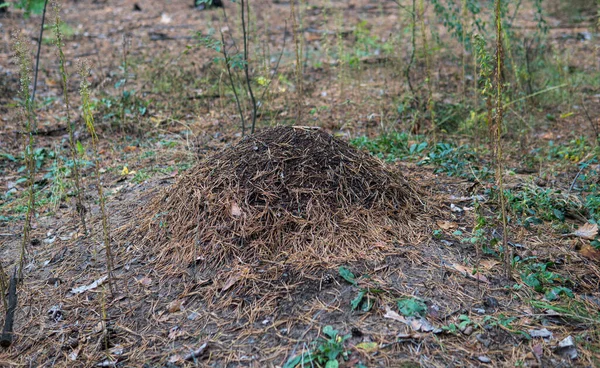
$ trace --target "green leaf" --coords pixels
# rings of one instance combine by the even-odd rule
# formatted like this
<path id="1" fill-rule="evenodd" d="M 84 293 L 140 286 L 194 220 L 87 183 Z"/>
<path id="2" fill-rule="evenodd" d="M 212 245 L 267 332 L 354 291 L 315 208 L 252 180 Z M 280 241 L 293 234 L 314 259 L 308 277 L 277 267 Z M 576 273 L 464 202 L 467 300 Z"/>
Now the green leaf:
<path id="1" fill-rule="evenodd" d="M 357 285 L 357 283 L 355 279 L 355 275 L 348 269 L 346 267 L 340 266 L 339 268 L 339 272 L 340 276 L 353 285 Z"/>
<path id="2" fill-rule="evenodd" d="M 335 338 L 337 336 L 338 332 L 338 331 L 333 328 L 332 326 L 328 325 L 323 327 L 323 333 L 331 338 Z"/>
<path id="3" fill-rule="evenodd" d="M 351 302 L 352 310 L 356 310 L 358 308 L 367 292 L 365 291 L 367 290 L 361 290 L 357 295 Z"/>
<path id="4" fill-rule="evenodd" d="M 572 290 L 568 288 L 564 287 L 554 287 L 546 292 L 545 294 L 545 298 L 549 301 L 553 301 L 554 300 L 559 299 L 560 295 L 565 295 L 569 297 L 569 298 L 573 298 L 574 296 Z"/>
<path id="5" fill-rule="evenodd" d="M 367 353 L 371 353 L 377 351 L 378 349 L 378 343 L 374 342 L 364 342 L 357 344 L 355 347 L 358 349 L 362 350 Z"/>
<path id="6" fill-rule="evenodd" d="M 85 150 L 81 142 L 79 141 L 77 141 L 76 146 L 77 151 L 81 157 L 82 156 L 83 156 L 85 152 Z"/>
<path id="7" fill-rule="evenodd" d="M 300 363 L 302 359 L 302 355 L 297 355 L 297 356 L 290 358 L 283 366 L 283 368 L 294 368 Z"/>
<path id="8" fill-rule="evenodd" d="M 405 298 L 397 301 L 398 308 L 401 314 L 407 317 L 416 316 L 422 316 L 426 314 L 427 308 L 424 302 L 416 298 Z"/>
<path id="9" fill-rule="evenodd" d="M 564 212 L 558 209 L 553 209 L 553 213 L 555 217 L 561 221 L 564 221 L 565 219 L 565 217 Z"/>
<path id="10" fill-rule="evenodd" d="M 13 155 L 6 153 L 0 153 L 0 157 L 3 157 L 13 162 L 15 162 L 17 161 L 15 157 Z M 7 4 L 6 2 L 5 4 Z"/>
<path id="11" fill-rule="evenodd" d="M 339 366 L 339 364 L 337 360 L 330 360 L 326 363 L 325 368 L 338 368 Z"/>

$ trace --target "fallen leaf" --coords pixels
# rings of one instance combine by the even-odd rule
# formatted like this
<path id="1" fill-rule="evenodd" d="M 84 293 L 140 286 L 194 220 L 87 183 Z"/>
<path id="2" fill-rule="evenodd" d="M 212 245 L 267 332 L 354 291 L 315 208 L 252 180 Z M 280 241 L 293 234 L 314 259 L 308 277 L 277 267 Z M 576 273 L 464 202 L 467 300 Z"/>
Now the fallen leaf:
<path id="1" fill-rule="evenodd" d="M 124 176 L 128 175 L 129 174 L 129 170 L 127 166 L 124 166 L 121 172 L 121 175 Z"/>
<path id="2" fill-rule="evenodd" d="M 541 328 L 543 329 L 531 329 L 529 330 L 529 334 L 532 338 L 536 338 L 551 339 L 553 335 L 552 332 L 545 328 Z"/>
<path id="3" fill-rule="evenodd" d="M 178 299 L 169 303 L 166 308 L 169 313 L 174 313 L 179 311 L 182 309 L 183 301 L 184 300 Z"/>
<path id="4" fill-rule="evenodd" d="M 68 355 L 70 360 L 74 361 L 77 360 L 78 357 L 81 349 L 81 347 L 77 347 Z"/>
<path id="5" fill-rule="evenodd" d="M 401 316 L 396 312 L 392 310 L 389 306 L 385 306 L 386 312 L 384 318 L 392 319 L 405 324 L 408 324 L 408 322 L 405 318 Z"/>
<path id="6" fill-rule="evenodd" d="M 358 344 L 354 347 L 366 353 L 370 353 L 374 352 L 378 350 L 378 344 L 375 342 L 363 342 Z"/>
<path id="7" fill-rule="evenodd" d="M 409 326 L 413 331 L 420 332 L 429 332 L 434 331 L 434 334 L 436 329 L 427 319 L 423 318 L 410 317 L 406 318 L 400 315 L 396 312 L 392 310 L 389 306 L 385 307 L 386 312 L 383 318 L 388 318 L 405 324 Z"/>
<path id="8" fill-rule="evenodd" d="M 465 211 L 462 208 L 457 206 L 453 204 L 452 205 L 451 203 L 450 208 L 452 212 L 457 212 L 459 213 Z"/>
<path id="9" fill-rule="evenodd" d="M 487 260 L 483 260 L 479 262 L 480 266 L 487 270 L 489 270 L 493 268 L 497 265 L 499 264 L 499 262 L 494 260 L 489 259 Z"/>
<path id="10" fill-rule="evenodd" d="M 225 291 L 229 289 L 230 288 L 241 279 L 241 275 L 239 274 L 233 274 L 235 275 L 231 275 L 223 287 L 223 289 L 221 290 Z"/>
<path id="11" fill-rule="evenodd" d="M 439 227 L 444 230 L 446 230 L 453 229 L 458 227 L 457 223 L 449 221 L 441 220 L 439 220 L 436 222 L 438 226 Z"/>
<path id="12" fill-rule="evenodd" d="M 151 279 L 147 277 L 142 277 L 144 278 L 137 279 L 136 281 L 141 284 L 141 285 L 145 287 L 149 287 L 151 285 L 152 281 Z"/>
<path id="13" fill-rule="evenodd" d="M 242 211 L 240 207 L 234 202 L 231 206 L 231 215 L 234 217 L 239 217 L 242 215 Z"/>
<path id="14" fill-rule="evenodd" d="M 208 344 L 207 343 L 203 343 L 199 348 L 193 351 L 184 357 L 184 360 L 188 361 L 192 361 L 198 358 L 203 355 L 206 350 L 208 346 Z"/>
<path id="15" fill-rule="evenodd" d="M 171 356 L 168 360 L 168 362 L 173 364 L 183 362 L 183 358 L 179 355 L 178 354 Z"/>
<path id="16" fill-rule="evenodd" d="M 99 286 L 107 280 L 108 276 L 104 276 L 88 285 L 86 285 L 71 289 L 71 293 L 76 294 L 80 294 L 89 290 L 91 290 L 98 287 Z"/>
<path id="17" fill-rule="evenodd" d="M 136 146 L 126 146 L 124 149 L 125 152 L 133 152 L 137 150 L 139 148 Z"/>
<path id="18" fill-rule="evenodd" d="M 586 223 L 577 229 L 577 230 L 570 234 L 571 235 L 579 237 L 585 239 L 590 240 L 594 240 L 595 238 L 598 234 L 598 225 L 596 224 Z"/>
<path id="19" fill-rule="evenodd" d="M 600 249 L 598 249 L 588 244 L 586 244 L 579 250 L 580 254 L 587 258 L 600 262 Z"/>
<path id="20" fill-rule="evenodd" d="M 488 279 L 483 275 L 482 275 L 477 272 L 473 275 L 472 269 L 462 265 L 458 264 L 452 264 L 451 266 L 456 270 L 465 275 L 469 277 L 482 282 L 489 283 Z"/>

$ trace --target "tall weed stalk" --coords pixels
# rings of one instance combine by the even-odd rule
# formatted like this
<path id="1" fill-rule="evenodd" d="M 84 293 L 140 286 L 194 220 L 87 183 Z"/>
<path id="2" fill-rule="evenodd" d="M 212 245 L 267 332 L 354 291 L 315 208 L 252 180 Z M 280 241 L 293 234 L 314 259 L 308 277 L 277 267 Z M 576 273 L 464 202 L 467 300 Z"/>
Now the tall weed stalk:
<path id="1" fill-rule="evenodd" d="M 501 140 L 503 119 L 503 82 L 502 78 L 503 62 L 503 35 L 501 5 L 501 0 L 495 0 L 496 34 L 496 102 L 495 137 L 496 169 L 497 181 L 501 210 L 503 237 L 502 235 L 504 258 L 504 271 L 507 278 L 511 278 L 511 268 L 512 252 L 508 245 L 508 232 L 506 202 L 503 186 L 503 161 Z"/>
<path id="2" fill-rule="evenodd" d="M 65 66 L 66 62 L 63 50 L 63 36 L 60 27 L 62 22 L 60 16 L 60 6 L 56 1 L 52 1 L 51 6 L 55 16 L 55 21 L 53 25 L 56 37 L 55 41 L 59 60 L 59 68 L 63 90 L 63 94 L 66 112 L 67 123 L 67 127 L 69 138 L 69 147 L 73 164 L 73 178 L 75 189 L 76 211 L 79 216 L 84 234 L 88 234 L 87 226 L 85 216 L 86 209 L 84 203 L 83 196 L 83 192 L 80 179 L 79 154 L 76 148 L 76 143 L 74 135 L 75 128 L 75 123 L 71 117 L 71 109 L 68 91 L 68 80 Z"/>
<path id="3" fill-rule="evenodd" d="M 24 155 L 27 179 L 27 210 L 23 227 L 23 234 L 20 251 L 18 270 L 18 278 L 22 280 L 26 246 L 30 242 L 31 234 L 32 220 L 35 213 L 35 171 L 34 148 L 35 145 L 34 134 L 36 130 L 36 118 L 33 107 L 33 100 L 30 94 L 31 79 L 32 67 L 30 57 L 30 51 L 24 38 L 20 33 L 13 33 L 13 48 L 19 68 L 20 80 L 19 94 L 20 102 L 20 112 L 23 125 L 23 136 L 25 137 L 24 148 Z"/>
<path id="4" fill-rule="evenodd" d="M 98 151 L 98 137 L 95 128 L 90 98 L 90 87 L 87 79 L 90 74 L 90 67 L 86 59 L 80 62 L 79 72 L 81 79 L 80 90 L 82 109 L 82 114 L 89 133 L 91 137 L 92 149 L 94 160 L 95 180 L 98 194 L 102 220 L 103 240 L 105 248 L 108 279 L 110 290 L 114 295 L 113 276 L 113 259 L 111 250 L 110 233 L 110 227 L 106 205 L 105 196 L 103 190 L 103 186 L 100 175 L 100 157 Z"/>

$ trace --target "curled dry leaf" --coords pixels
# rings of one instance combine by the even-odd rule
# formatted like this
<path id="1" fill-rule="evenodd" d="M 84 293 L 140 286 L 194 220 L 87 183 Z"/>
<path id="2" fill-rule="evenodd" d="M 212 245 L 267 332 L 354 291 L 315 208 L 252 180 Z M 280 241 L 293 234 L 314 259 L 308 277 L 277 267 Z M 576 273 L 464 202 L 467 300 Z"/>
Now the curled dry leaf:
<path id="1" fill-rule="evenodd" d="M 143 278 L 137 279 L 137 281 L 138 283 L 145 287 L 149 287 L 151 285 L 152 281 L 150 278 L 146 277 L 141 277 Z"/>
<path id="2" fill-rule="evenodd" d="M 598 249 L 594 247 L 589 244 L 585 244 L 580 250 L 580 254 L 589 259 L 593 260 L 597 262 L 600 262 L 600 249 Z"/>
<path id="3" fill-rule="evenodd" d="M 362 351 L 366 353 L 372 353 L 378 350 L 378 343 L 374 342 L 361 342 L 355 346 L 355 348 Z"/>
<path id="4" fill-rule="evenodd" d="M 183 301 L 184 300 L 178 299 L 169 303 L 166 308 L 169 313 L 174 313 L 179 311 L 182 309 Z"/>
<path id="5" fill-rule="evenodd" d="M 238 217 L 242 216 L 242 211 L 240 207 L 235 203 L 235 202 L 231 204 L 231 215 L 234 217 Z"/>
<path id="6" fill-rule="evenodd" d="M 454 222 L 442 220 L 439 220 L 436 222 L 438 226 L 439 227 L 443 230 L 447 230 L 457 228 L 458 226 L 458 224 Z"/>
<path id="7" fill-rule="evenodd" d="M 489 283 L 488 279 L 483 275 L 478 272 L 474 273 L 472 272 L 472 268 L 467 267 L 459 264 L 451 264 L 452 268 L 469 277 L 474 279 L 485 283 Z"/>
<path id="8" fill-rule="evenodd" d="M 487 270 L 489 270 L 493 268 L 497 265 L 499 264 L 499 262 L 494 260 L 488 259 L 487 260 L 483 260 L 479 263 L 481 267 Z"/>
<path id="9" fill-rule="evenodd" d="M 595 238 L 598 234 L 598 225 L 596 224 L 586 223 L 580 227 L 575 231 L 572 233 L 568 235 L 570 235 L 578 237 L 589 240 L 594 240 Z"/>
<path id="10" fill-rule="evenodd" d="M 76 294 L 80 294 L 86 292 L 86 291 L 94 289 L 101 285 L 107 280 L 108 276 L 103 276 L 92 283 L 88 285 L 86 285 L 71 289 L 71 293 Z"/>
<path id="11" fill-rule="evenodd" d="M 389 306 L 386 306 L 385 308 L 386 312 L 384 316 L 384 318 L 388 318 L 406 324 L 408 324 L 408 322 L 405 318 L 401 316 L 396 312 L 392 310 Z"/>

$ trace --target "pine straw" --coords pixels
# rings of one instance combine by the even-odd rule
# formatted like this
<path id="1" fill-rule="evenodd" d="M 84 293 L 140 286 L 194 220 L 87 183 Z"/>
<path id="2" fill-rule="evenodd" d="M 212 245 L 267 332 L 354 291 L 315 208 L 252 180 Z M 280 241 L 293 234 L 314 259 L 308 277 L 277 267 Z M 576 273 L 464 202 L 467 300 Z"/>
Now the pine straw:
<path id="1" fill-rule="evenodd" d="M 257 280 L 264 279 L 275 280 L 281 276 L 284 266 L 305 274 L 350 261 L 380 259 L 383 255 L 396 251 L 399 245 L 417 238 L 424 223 L 424 205 L 417 192 L 402 175 L 371 156 L 320 130 L 303 127 L 274 127 L 245 138 L 238 144 L 200 162 L 171 187 L 157 197 L 142 215 L 141 228 L 143 248 L 156 256 L 155 263 L 168 274 L 181 274 L 188 267 L 198 267 L 206 277 L 213 279 L 218 272 L 229 288 L 238 279 Z M 255 271 L 258 266 L 263 267 L 259 276 Z"/>

